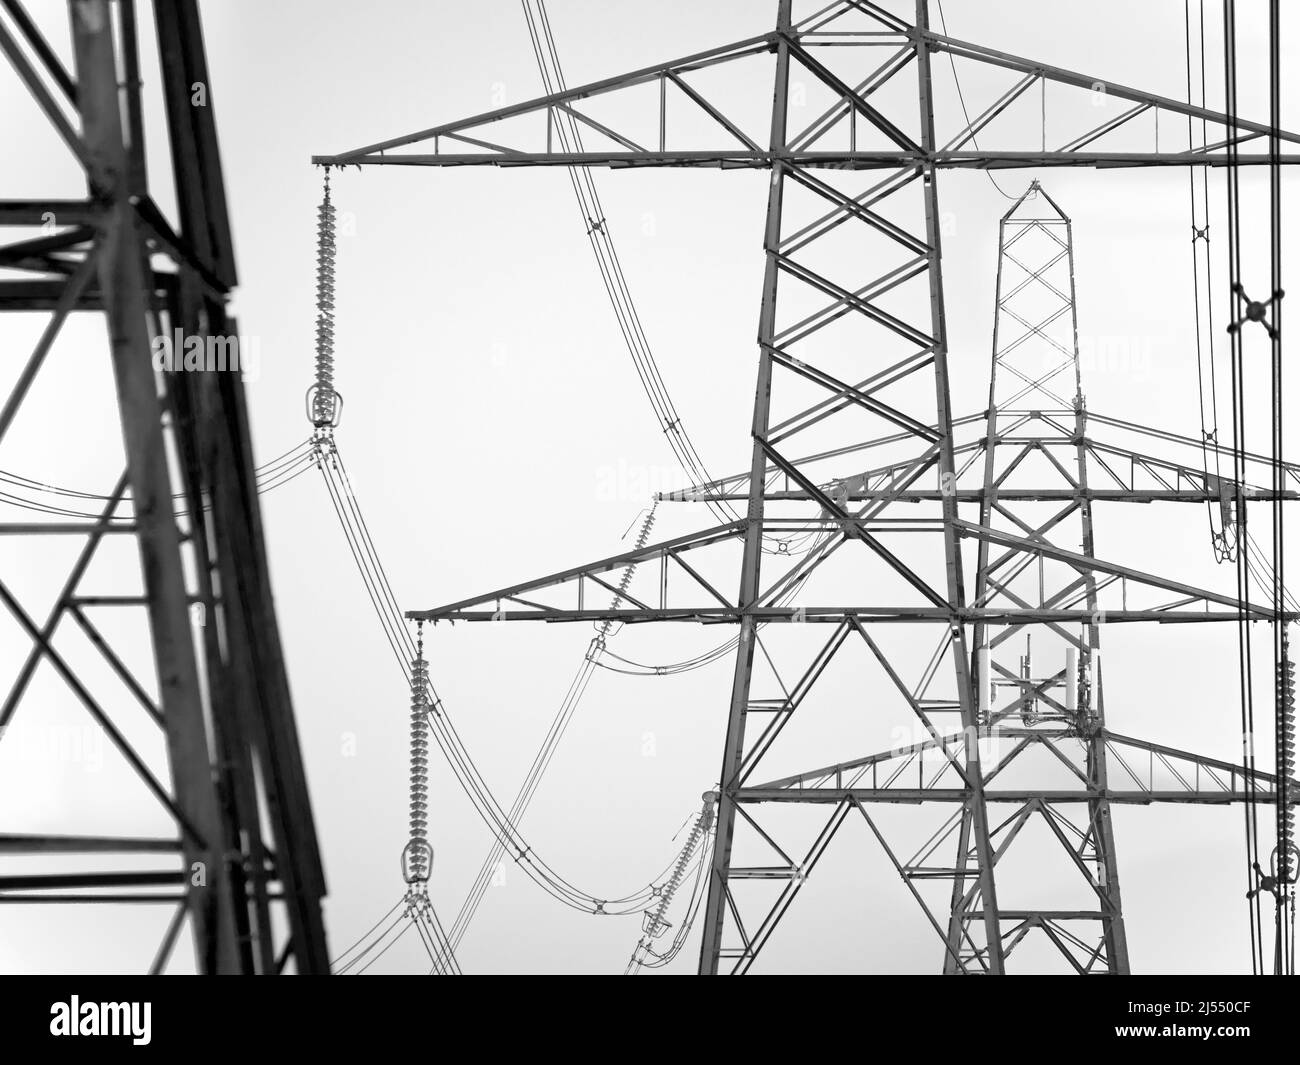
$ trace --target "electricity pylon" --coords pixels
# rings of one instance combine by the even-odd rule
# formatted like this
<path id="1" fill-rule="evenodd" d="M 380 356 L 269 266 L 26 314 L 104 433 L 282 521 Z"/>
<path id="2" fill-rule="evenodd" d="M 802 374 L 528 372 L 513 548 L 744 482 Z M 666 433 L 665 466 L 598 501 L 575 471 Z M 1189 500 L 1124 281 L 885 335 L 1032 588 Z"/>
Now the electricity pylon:
<path id="1" fill-rule="evenodd" d="M 721 768 L 715 845 L 701 940 L 700 972 L 748 972 L 847 818 L 861 816 L 941 940 L 946 971 L 998 973 L 1036 930 L 1072 972 L 1124 971 L 1128 968 L 1108 806 L 1115 803 L 1228 802 L 1272 794 L 1270 777 L 1107 731 L 1100 712 L 1099 629 L 1122 623 L 1275 621 L 1272 613 L 1216 591 L 1098 557 L 1088 533 L 1079 547 L 1053 543 L 1051 519 L 1010 517 L 1047 504 L 1087 528 L 1099 500 L 1201 502 L 1222 493 L 1193 468 L 1135 452 L 1114 485 L 1095 489 L 1084 478 L 1100 450 L 1084 434 L 1093 423 L 1140 434 L 1145 428 L 1087 416 L 1076 379 L 1060 401 L 1057 376 L 1078 370 L 1073 338 L 1025 381 L 1014 351 L 997 351 L 995 390 L 1017 379 L 1034 388 L 975 416 L 953 417 L 938 175 L 952 168 L 1223 166 L 1234 148 L 1268 127 L 933 32 L 926 0 L 889 4 L 842 0 L 796 15 L 793 0 L 779 0 L 773 32 L 314 161 L 323 166 L 671 166 L 769 170 L 751 460 L 747 471 L 671 497 L 745 507 L 742 515 L 711 528 L 407 617 L 418 619 L 733 623 L 739 629 Z M 1025 909 L 1001 899 L 997 864 L 1030 823 L 1042 822 L 1091 893 L 1092 905 Z M 932 58 L 940 55 L 1005 76 L 1006 90 L 973 118 L 937 115 Z M 1137 116 L 1202 118 L 1211 132 L 1202 151 L 1151 147 Z M 898 854 L 882 811 L 902 804 L 944 813 L 912 856 Z M 879 731 L 917 736 L 873 755 L 845 758 L 863 716 Z M 825 762 L 799 729 L 828 716 L 844 733 Z M 764 129 L 721 102 L 751 95 L 773 87 Z M 1032 457 L 1055 467 L 1053 489 L 1012 476 Z M 1042 270 L 1027 284 L 1034 298 L 1061 296 L 1072 325 L 1073 301 Z M 1053 128 L 1072 132 L 1051 150 L 1035 118 L 1053 90 Z M 1036 631 L 1052 633 L 1058 647 L 1025 651 L 1012 667 L 1006 657 Z M 636 564 L 637 579 L 608 606 L 609 574 Z M 1066 775 L 1063 782 L 1025 771 L 1035 754 Z M 816 812 L 816 828 L 791 830 L 786 812 Z M 1232 493 L 1273 500 L 1277 492 L 1237 485 Z M 1269 155 L 1237 151 L 1237 165 L 1266 164 Z M 1108 782 L 1107 761 L 1124 762 L 1126 781 Z M 999 294 L 999 323 L 1011 313 L 1010 291 Z M 1028 596 L 1020 585 L 1041 574 L 1038 592 Z M 1036 403 L 1028 415 L 1016 413 L 1014 398 Z M 1054 458 L 1057 431 L 1071 458 Z M 1016 811 L 1008 821 L 991 813 L 1004 803 Z M 934 653 L 917 659 L 918 633 Z M 1027 457 L 996 464 L 1017 446 Z"/>
<path id="2" fill-rule="evenodd" d="M 0 441 L 15 423 L 31 433 L 29 389 L 52 374 L 85 375 L 92 362 L 84 342 L 74 366 L 59 358 L 71 318 L 82 313 L 102 318 L 117 393 L 106 403 L 120 424 L 126 466 L 109 495 L 56 490 L 60 507 L 43 506 L 40 520 L 16 520 L 12 506 L 49 485 L 8 477 L 2 532 L 21 552 L 6 554 L 0 602 L 31 650 L 9 681 L 0 712 L 0 730 L 12 749 L 21 728 L 43 729 L 63 701 L 84 711 L 152 796 L 167 828 L 153 833 L 86 831 L 123 796 L 103 794 L 89 811 L 62 797 L 47 809 L 8 810 L 0 855 L 24 857 L 20 873 L 9 863 L 0 878 L 5 915 L 61 912 L 47 905 L 157 907 L 157 947 L 131 961 L 110 955 L 116 920 L 99 921 L 103 938 L 87 937 L 84 967 L 146 965 L 162 972 L 188 923 L 201 972 L 328 972 L 321 904 L 324 884 L 268 575 L 235 323 L 225 308 L 236 274 L 201 26 L 195 0 L 154 4 L 161 81 L 150 91 L 142 83 L 134 0 L 68 0 L 71 50 L 57 47 L 20 3 L 7 1 L 0 12 L 0 50 L 85 182 L 81 198 L 0 199 L 0 222 L 15 233 L 0 249 L 0 311 L 45 316 L 39 340 L 8 392 L 0 416 Z M 166 115 L 175 223 L 159 208 L 146 162 L 144 103 L 152 90 Z M 53 602 L 23 595 L 28 549 L 71 541 L 82 544 Z M 41 457 L 109 452 L 116 443 L 63 418 L 45 425 Z M 156 340 L 179 336 L 190 350 L 222 356 L 207 372 L 185 372 L 180 353 L 159 372 Z M 36 690 L 46 665 L 64 682 L 55 697 Z M 5 465 L 18 471 L 38 450 L 11 450 Z M 112 544 L 138 549 L 110 561 Z M 99 594 L 109 578 L 123 594 Z M 70 52 L 76 62 L 68 71 L 58 56 Z M 70 831 L 51 831 L 55 815 Z"/>
<path id="3" fill-rule="evenodd" d="M 1040 816 L 1077 865 L 1096 899 L 1093 911 L 1000 911 L 1005 956 L 1029 932 L 1039 928 L 1073 965 L 1127 974 L 1129 966 L 1108 788 L 1107 749 L 1100 678 L 1099 579 L 1088 566 L 1056 566 L 1049 578 L 1045 556 L 1013 548 L 999 549 L 987 538 L 978 541 L 974 604 L 1048 608 L 1067 603 L 1080 605 L 1091 614 L 1077 632 L 1055 623 L 997 627 L 978 622 L 974 627 L 981 736 L 1004 739 L 1012 745 L 1003 766 L 1019 754 L 1016 744 L 1084 749 L 1075 769 L 1089 796 L 1083 819 L 1072 818 L 1067 804 L 1055 804 L 1043 795 L 1029 798 L 994 830 L 993 841 L 1010 843 L 1029 819 Z M 971 454 L 984 457 L 979 526 L 1049 542 L 1078 544 L 1085 559 L 1095 559 L 1088 458 L 1090 445 L 1078 345 L 1071 222 L 1035 181 L 1001 220 L 989 398 L 983 441 Z M 971 892 L 954 891 L 945 970 L 961 970 L 977 908 Z M 1057 480 L 1062 501 L 999 499 L 1002 489 L 1027 482 L 1040 490 Z M 974 823 L 970 809 L 963 809 L 957 839 L 968 839 Z M 1079 924 L 1100 924 L 1100 937 L 1078 934 Z M 971 859 L 964 845 L 958 852 L 959 868 Z M 1017 718 L 1021 728 L 1008 730 L 1003 722 Z M 1039 460 L 1033 474 L 1023 468 Z"/>

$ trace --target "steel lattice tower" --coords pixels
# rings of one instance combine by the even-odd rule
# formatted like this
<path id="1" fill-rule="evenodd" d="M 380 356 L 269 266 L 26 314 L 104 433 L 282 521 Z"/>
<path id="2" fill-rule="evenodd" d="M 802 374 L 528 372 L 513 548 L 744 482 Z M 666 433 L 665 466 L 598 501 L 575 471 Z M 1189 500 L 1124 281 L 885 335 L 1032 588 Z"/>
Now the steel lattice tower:
<path id="1" fill-rule="evenodd" d="M 201 972 L 328 972 L 321 904 L 324 884 L 269 582 L 243 383 L 239 373 L 155 371 L 153 340 L 180 332 L 207 350 L 238 335 L 225 306 L 237 279 L 202 32 L 196 0 L 170 0 L 154 4 L 161 84 L 145 88 L 135 0 L 68 0 L 67 9 L 75 66 L 66 70 L 55 47 L 17 0 L 5 0 L 0 16 L 0 49 L 85 179 L 83 198 L 0 199 L 0 222 L 15 234 L 0 249 L 0 311 L 44 317 L 41 337 L 4 400 L 0 439 L 23 414 L 30 390 L 74 314 L 101 318 L 117 391 L 108 406 L 119 418 L 126 462 L 121 477 L 93 520 L 14 521 L 9 509 L 0 530 L 12 545 L 57 537 L 82 544 L 53 604 L 25 603 L 15 588 L 25 556 L 12 557 L 0 579 L 0 601 L 30 641 L 30 653 L 9 681 L 0 715 L 0 729 L 50 712 L 29 690 L 37 670 L 46 664 L 63 680 L 68 704 L 83 708 L 159 803 L 171 835 L 58 833 L 22 830 L 18 812 L 6 818 L 0 893 L 8 914 L 24 904 L 154 905 L 161 914 L 152 970 L 161 972 L 188 924 Z M 138 548 L 139 571 L 114 570 L 124 594 L 90 594 L 85 575 L 109 544 L 125 538 Z M 146 162 L 144 106 L 150 92 L 165 109 L 171 175 L 150 175 Z M 70 423 L 46 426 L 50 449 L 111 447 Z M 152 179 L 170 179 L 179 209 L 173 223 L 157 205 Z M 132 662 L 132 625 L 152 658 L 153 677 Z M 165 739 L 165 758 L 154 758 L 151 728 Z M 13 857 L 24 858 L 22 873 L 11 873 Z"/>
<path id="2" fill-rule="evenodd" d="M 1069 972 L 1128 971 L 1110 808 L 1114 803 L 1223 803 L 1272 794 L 1272 778 L 1167 746 L 1110 733 L 1103 718 L 1098 648 L 1103 627 L 1148 622 L 1237 622 L 1243 603 L 1215 591 L 1106 560 L 1093 545 L 1092 514 L 1101 502 L 1202 503 L 1223 494 L 1198 468 L 1097 439 L 1095 429 L 1144 433 L 1145 429 L 1088 413 L 1079 381 L 1069 223 L 1043 195 L 1004 218 L 992 389 L 986 411 L 954 415 L 941 248 L 940 173 L 957 168 L 1213 166 L 1269 127 L 933 32 L 926 0 L 905 4 L 842 0 L 796 15 L 793 0 L 778 0 L 775 29 L 760 36 L 314 161 L 326 166 L 712 167 L 769 171 L 751 458 L 747 471 L 666 498 L 744 507 L 734 521 L 407 617 L 415 619 L 730 623 L 738 633 L 720 776 L 716 843 L 703 921 L 700 972 L 747 972 L 846 820 L 862 817 L 935 931 L 946 971 L 998 973 L 1034 934 Z M 832 669 L 850 669 L 874 716 L 919 738 L 860 756 L 846 737 L 830 764 L 779 753 L 816 705 Z M 1020 907 L 998 865 L 1029 824 L 1046 826 L 1092 903 Z M 1009 87 L 972 120 L 936 120 L 932 61 L 943 54 L 1003 74 Z M 1075 134 L 1057 148 L 1007 117 L 1049 87 L 1066 94 L 1103 94 L 1123 108 L 1099 124 L 1091 108 L 1070 112 Z M 1213 129 L 1207 150 L 1109 148 L 1140 114 L 1202 119 Z M 770 84 L 773 104 L 761 132 L 717 101 L 731 72 Z M 939 813 L 938 825 L 914 853 L 900 852 L 882 813 L 901 804 Z M 1019 773 L 1037 756 L 1066 772 L 1063 785 Z M 791 96 L 812 86 L 814 119 L 796 121 Z M 783 834 L 788 810 L 817 818 L 815 831 Z M 607 575 L 636 565 L 637 578 L 623 595 Z M 934 648 L 917 681 L 909 676 L 918 643 Z M 1277 491 L 1241 484 L 1230 492 L 1255 499 L 1278 499 Z M 579 149 L 556 132 L 571 122 L 587 140 Z M 1268 155 L 1237 151 L 1237 165 L 1265 164 Z M 797 554 L 790 538 L 810 535 L 814 546 Z M 1273 621 L 1271 610 L 1249 607 L 1250 620 Z M 1294 466 L 1281 497 L 1296 499 Z M 701 147 L 700 122 L 716 139 Z"/>
<path id="3" fill-rule="evenodd" d="M 992 842 L 1009 844 L 1028 820 L 1040 816 L 1073 859 L 1096 897 L 1095 911 L 1072 919 L 1034 911 L 999 916 L 1013 922 L 1006 948 L 1036 928 L 1044 932 L 1068 959 L 1126 974 L 1129 970 L 1108 791 L 1107 748 L 1100 680 L 1099 580 L 1092 569 L 1064 567 L 1054 586 L 1046 586 L 1045 555 L 998 549 L 994 539 L 979 540 L 974 605 L 1046 608 L 1067 604 L 1081 606 L 1091 615 L 1077 633 L 1052 623 L 999 627 L 982 623 L 973 626 L 981 734 L 1008 740 L 1016 758 L 1016 745 L 1082 746 L 1079 768 L 1090 797 L 1082 818 L 1071 817 L 1070 804 L 1054 804 L 1044 796 L 1030 797 L 994 830 Z M 980 501 L 980 527 L 1080 546 L 1083 557 L 1095 558 L 1088 470 L 1089 438 L 1078 343 L 1071 223 L 1036 182 L 1001 220 L 987 426 L 982 441 L 983 489 Z M 977 908 L 970 894 L 954 893 L 946 970 L 960 970 Z M 1046 459 L 1028 479 L 1042 494 L 1034 501 L 999 498 L 1004 489 L 1026 479 L 1020 467 L 1037 455 Z M 1083 937 L 1071 926 L 1100 924 L 1100 936 Z M 964 809 L 958 839 L 970 836 L 972 815 Z M 1051 475 L 1059 478 L 1059 500 L 1049 500 Z M 970 853 L 961 849 L 957 865 L 970 861 Z"/>

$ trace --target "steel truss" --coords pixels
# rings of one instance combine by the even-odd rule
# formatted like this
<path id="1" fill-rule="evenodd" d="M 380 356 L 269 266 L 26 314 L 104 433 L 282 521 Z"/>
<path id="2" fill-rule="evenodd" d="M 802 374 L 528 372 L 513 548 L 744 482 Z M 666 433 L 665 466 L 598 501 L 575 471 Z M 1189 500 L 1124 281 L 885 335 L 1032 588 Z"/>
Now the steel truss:
<path id="1" fill-rule="evenodd" d="M 1086 412 L 1079 382 L 1068 221 L 1054 210 L 1032 222 L 1004 219 L 1002 259 L 1023 272 L 1001 288 L 990 409 L 960 419 L 952 416 L 937 174 L 952 168 L 1211 166 L 1266 163 L 1270 156 L 1241 150 L 1269 128 L 1075 72 L 934 33 L 925 0 L 906 5 L 839 0 L 796 19 L 792 0 L 780 0 L 773 33 L 314 161 L 320 165 L 702 167 L 769 169 L 752 459 L 748 471 L 668 498 L 747 501 L 744 518 L 407 617 L 420 620 L 677 621 L 736 624 L 738 639 L 723 758 L 716 844 L 703 926 L 700 972 L 748 972 L 846 819 L 862 817 L 922 908 L 943 946 L 945 971 L 997 974 L 1032 932 L 1046 939 L 1072 972 L 1128 971 L 1109 807 L 1117 803 L 1224 803 L 1273 792 L 1271 777 L 1110 732 L 1103 721 L 1099 631 L 1113 624 L 1274 620 L 1273 612 L 1216 591 L 1098 557 L 1090 535 L 1094 503 L 1277 499 L 1278 489 L 1214 481 L 1195 466 L 1200 443 Z M 819 680 L 852 651 L 872 679 L 859 687 L 870 717 L 909 722 L 921 737 L 878 754 L 771 777 L 767 768 L 794 725 L 813 714 Z M 1029 824 L 1044 825 L 1094 900 L 1088 908 L 1020 909 L 999 905 L 997 864 Z M 1004 73 L 1009 87 L 973 119 L 944 129 L 936 119 L 931 62 L 937 53 Z M 895 852 L 875 804 L 932 804 L 948 811 L 926 845 L 910 857 Z M 1048 88 L 1083 105 L 1065 112 L 1074 134 L 1050 150 L 1009 119 Z M 752 81 L 755 70 L 772 79 L 774 100 L 763 129 L 718 103 L 733 72 Z M 1159 148 L 1160 115 L 1203 118 L 1213 130 L 1204 150 Z M 820 830 L 802 839 L 782 837 L 771 813 L 793 804 L 821 810 Z M 903 679 L 918 624 L 938 643 L 917 684 Z M 1019 768 L 1038 756 L 1064 774 L 1064 783 L 1017 782 Z M 580 123 L 587 144 L 581 152 L 552 150 L 559 121 Z M 1135 436 L 1188 447 L 1188 465 L 1139 450 Z M 827 249 L 848 245 L 869 276 L 849 277 Z M 813 121 L 795 121 L 794 90 L 811 95 Z M 1142 134 L 1141 115 L 1156 144 L 1140 151 L 1116 143 Z M 1030 366 L 1020 332 L 1054 357 Z M 637 563 L 637 579 L 624 591 L 608 575 Z M 1097 92 L 1123 107 L 1098 123 Z M 1041 237 L 1050 254 L 1030 265 L 1021 256 Z M 1295 499 L 1299 470 L 1289 466 L 1281 498 Z M 740 566 L 738 595 L 726 583 Z"/>
<path id="2" fill-rule="evenodd" d="M 75 65 L 70 71 L 18 0 L 2 0 L 0 49 L 85 176 L 85 199 L 0 200 L 0 223 L 14 233 L 0 248 L 0 311 L 44 316 L 46 325 L 0 410 L 0 439 L 11 428 L 70 317 L 83 312 L 104 316 L 127 466 L 110 495 L 98 498 L 94 520 L 17 521 L 10 505 L 0 529 L 12 545 L 50 536 L 76 537 L 82 545 L 52 606 L 22 602 L 11 572 L 0 578 L 0 601 L 32 643 L 0 706 L 0 730 L 43 711 L 29 689 L 40 667 L 49 665 L 156 799 L 175 831 L 148 837 L 22 831 L 14 811 L 1 838 L 0 904 L 155 905 L 162 911 L 151 972 L 163 972 L 188 922 L 201 972 L 329 972 L 321 908 L 324 883 L 271 594 L 242 379 L 237 372 L 155 372 L 151 340 L 180 331 L 207 344 L 238 335 L 225 303 L 237 279 L 197 0 L 154 4 L 178 222 L 169 222 L 153 198 L 146 166 L 139 42 L 135 0 L 70 0 L 67 6 Z M 127 594 L 89 594 L 84 580 L 109 541 L 124 537 L 139 546 L 140 576 L 119 572 Z M 146 624 L 156 677 L 140 676 L 115 638 Z M 68 423 L 47 427 L 56 447 L 103 447 Z M 152 757 L 140 721 L 165 738 L 166 760 Z M 82 669 L 72 627 L 103 659 Z"/>

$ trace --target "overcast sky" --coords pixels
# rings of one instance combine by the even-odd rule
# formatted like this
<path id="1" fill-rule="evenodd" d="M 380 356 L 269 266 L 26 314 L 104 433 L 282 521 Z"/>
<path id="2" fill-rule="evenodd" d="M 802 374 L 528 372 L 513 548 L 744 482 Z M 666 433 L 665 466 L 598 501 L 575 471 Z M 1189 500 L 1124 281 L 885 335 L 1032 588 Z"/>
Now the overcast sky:
<path id="1" fill-rule="evenodd" d="M 563 170 L 391 168 L 336 173 L 333 198 L 341 214 L 337 275 L 337 385 L 347 401 L 337 443 L 403 609 L 428 608 L 617 552 L 653 492 L 687 484 L 651 415 L 605 299 Z M 203 5 L 208 52 L 241 280 L 232 307 L 261 355 L 248 391 L 259 458 L 272 458 L 310 435 L 301 399 L 312 378 L 315 217 L 322 175 L 308 160 L 541 94 L 520 4 L 221 0 Z M 1004 172 L 944 173 L 939 188 L 955 414 L 977 413 L 986 403 L 999 216 L 1036 175 L 1073 220 L 1084 384 L 1090 410 L 1193 436 L 1199 432 L 1185 170 Z M 374 619 L 319 477 L 313 472 L 264 497 L 273 579 L 330 891 L 325 907 L 333 947 L 348 945 L 397 901 L 405 831 L 406 691 Z M 596 179 L 647 334 L 687 428 L 715 473 L 747 466 L 767 175 L 761 171 L 598 171 Z M 601 898 L 637 890 L 673 859 L 702 791 L 716 786 L 731 670 L 728 660 L 680 677 L 643 679 L 598 671 L 523 826 L 532 846 L 566 878 Z M 1234 808 L 1127 807 L 1114 815 L 1134 971 L 1212 971 L 1247 967 L 1241 812 Z M 504 803 L 514 794 L 593 633 L 585 626 L 442 626 L 427 638 L 434 681 L 486 780 Z M 863 824 L 841 837 L 763 958 L 763 971 L 937 971 L 943 950 Z M 1184 98 L 1183 3 L 946 2 L 950 35 L 1176 98 Z M 1227 760 L 1238 756 L 1235 626 L 1118 627 L 1104 633 L 1111 728 Z M 105 492 L 120 461 L 99 321 L 72 328 L 0 452 L 3 470 Z M 552 0 L 548 8 L 570 86 L 769 30 L 776 5 L 754 0 L 653 5 Z M 488 895 L 459 953 L 469 972 L 620 972 L 640 933 L 637 918 L 592 917 L 560 908 L 511 866 Z M 0 744 L 0 802 L 62 831 L 160 824 L 111 759 L 26 758 L 11 772 Z M 1098 554 L 1226 592 L 1233 572 L 1214 563 L 1203 509 L 1098 512 Z M 443 761 L 432 765 L 433 900 L 450 922 L 491 840 Z M 78 195 L 77 179 L 3 69 L 4 131 L 31 147 L 5 196 Z M 53 939 L 11 907 L 0 913 L 0 969 L 30 971 L 88 965 L 78 943 L 102 915 L 69 914 Z M 676 661 L 721 642 L 717 630 L 625 630 L 610 646 L 641 661 Z M 50 595 L 72 545 L 22 547 L 5 537 L 0 562 L 30 596 Z M 1242 8 L 1243 112 L 1263 121 L 1263 3 Z M 123 914 L 113 968 L 147 965 L 163 915 Z M 1261 172 L 1247 176 L 1247 288 L 1263 290 Z M 41 712 L 74 728 L 80 712 L 56 679 L 43 671 L 30 697 Z M 712 525 L 702 506 L 660 506 L 656 539 Z M 957 67 L 973 115 L 1015 80 Z M 1006 148 L 1037 147 L 1042 117 L 1033 107 L 1005 126 Z M 935 59 L 941 118 L 955 116 L 951 68 Z M 6 347 L 30 347 L 40 323 L 0 323 Z M 0 662 L 14 662 L 26 645 L 8 620 L 0 628 Z M 1210 107 L 1221 103 L 1218 32 L 1210 39 Z M 882 678 L 844 675 L 834 691 L 872 695 Z M 752 82 L 757 112 L 771 103 L 770 64 Z M 418 972 L 418 955 L 394 950 L 386 970 Z M 1223 245 L 1222 186 L 1213 178 L 1214 236 Z M 57 41 L 67 35 L 53 3 L 41 17 Z M 1185 145 L 1186 127 L 1170 122 L 1161 144 Z M 697 936 L 672 971 L 694 969 Z M 869 276 L 845 248 L 846 277 Z M 77 445 L 51 426 L 75 426 L 87 439 Z M 1048 110 L 1048 142 L 1066 120 Z M 163 142 L 157 107 L 151 153 Z M 6 384 L 21 361 L 0 364 Z"/>

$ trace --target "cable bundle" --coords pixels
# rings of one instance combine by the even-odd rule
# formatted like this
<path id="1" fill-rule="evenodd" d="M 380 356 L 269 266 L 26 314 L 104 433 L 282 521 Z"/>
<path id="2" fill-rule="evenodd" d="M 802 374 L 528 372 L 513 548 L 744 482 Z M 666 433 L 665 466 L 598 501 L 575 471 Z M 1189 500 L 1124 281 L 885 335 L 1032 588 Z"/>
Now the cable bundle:
<path id="1" fill-rule="evenodd" d="M 488 882 L 500 859 L 508 854 L 533 881 L 563 904 L 590 914 L 627 915 L 639 912 L 657 896 L 658 887 L 672 869 L 671 863 L 645 887 L 617 898 L 601 898 L 579 889 L 561 876 L 535 853 L 517 827 L 521 800 L 530 786 L 527 781 L 508 815 L 487 784 L 462 741 L 446 709 L 430 682 L 427 687 L 427 710 L 425 720 L 461 788 L 492 833 L 496 858 L 487 864 Z M 317 443 L 317 463 L 371 603 L 407 685 L 411 683 L 409 663 L 419 652 L 398 606 L 353 491 L 333 434 L 323 434 Z M 532 791 L 543 773 L 594 668 L 590 656 L 585 658 L 558 711 L 529 776 Z M 465 901 L 449 939 L 452 948 L 458 946 L 487 886 L 480 875 Z"/>

